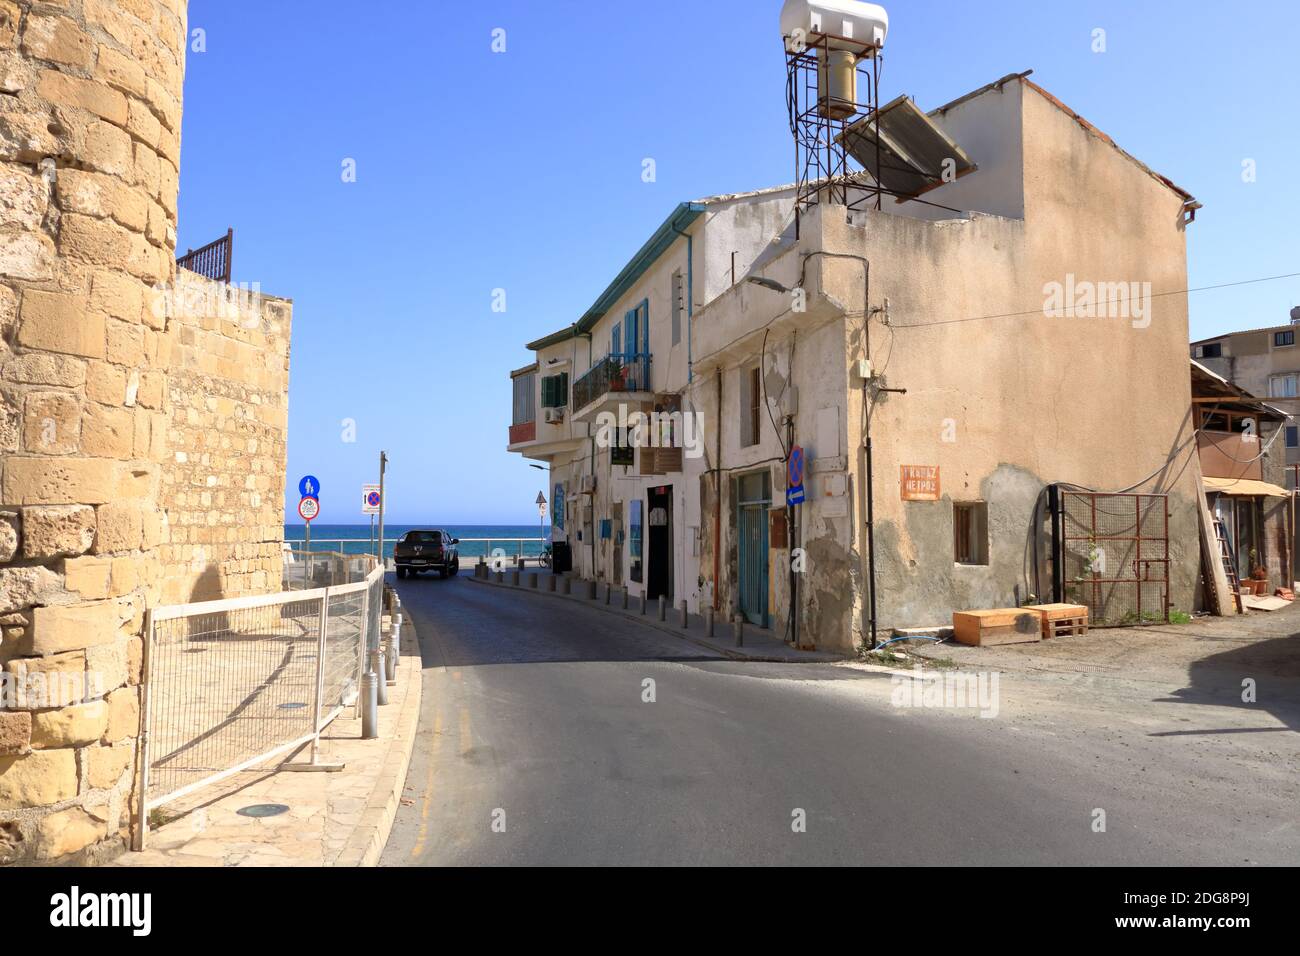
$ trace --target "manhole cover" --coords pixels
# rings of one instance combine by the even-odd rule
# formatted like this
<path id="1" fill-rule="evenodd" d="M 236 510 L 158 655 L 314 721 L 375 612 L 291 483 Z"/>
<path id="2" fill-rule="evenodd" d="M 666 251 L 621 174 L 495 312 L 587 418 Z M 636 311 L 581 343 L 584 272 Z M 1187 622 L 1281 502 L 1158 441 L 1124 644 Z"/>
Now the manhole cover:
<path id="1" fill-rule="evenodd" d="M 270 817 L 283 814 L 290 809 L 288 805 L 280 804 L 257 804 L 238 809 L 237 814 L 257 818 Z"/>
<path id="2" fill-rule="evenodd" d="M 305 708 L 307 705 L 303 702 L 287 702 L 279 705 L 279 709 L 286 709 L 288 710 Z"/>

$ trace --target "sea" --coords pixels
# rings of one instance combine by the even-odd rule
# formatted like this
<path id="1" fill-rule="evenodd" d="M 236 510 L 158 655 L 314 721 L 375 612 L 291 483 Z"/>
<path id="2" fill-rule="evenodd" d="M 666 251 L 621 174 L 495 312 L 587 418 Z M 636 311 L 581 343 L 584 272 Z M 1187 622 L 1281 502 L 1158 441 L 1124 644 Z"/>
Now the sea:
<path id="1" fill-rule="evenodd" d="M 507 557 L 520 553 L 527 557 L 540 554 L 545 543 L 542 536 L 550 534 L 549 521 L 543 528 L 538 525 L 427 525 L 384 524 L 385 556 L 392 556 L 395 540 L 409 530 L 416 528 L 435 528 L 445 530 L 460 541 L 458 548 L 462 560 L 492 554 L 493 548 L 501 548 Z M 311 528 L 311 551 L 341 551 L 356 554 L 373 552 L 374 540 L 370 524 L 313 524 Z M 285 541 L 299 543 L 304 541 L 305 524 L 285 524 Z"/>

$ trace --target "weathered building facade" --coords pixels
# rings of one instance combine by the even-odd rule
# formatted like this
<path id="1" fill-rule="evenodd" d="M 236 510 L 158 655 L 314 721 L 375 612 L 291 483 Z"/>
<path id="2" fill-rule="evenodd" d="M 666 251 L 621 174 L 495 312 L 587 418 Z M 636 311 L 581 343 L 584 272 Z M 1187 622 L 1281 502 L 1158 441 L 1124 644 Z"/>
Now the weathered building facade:
<path id="1" fill-rule="evenodd" d="M 142 639 L 146 611 L 157 605 L 255 592 L 279 586 L 290 303 L 250 295 L 175 269 L 175 249 L 186 12 L 184 0 L 84 1 L 74 5 L 0 2 L 0 242 L 0 669 L 5 697 L 0 712 L 0 863 L 119 849 L 138 775 Z"/>
<path id="2" fill-rule="evenodd" d="M 977 169 L 913 199 L 850 207 L 823 201 L 792 222 L 793 196 L 780 190 L 682 205 L 585 317 L 569 328 L 531 344 L 539 378 L 565 363 L 570 375 L 563 422 L 509 447 L 550 464 L 567 506 L 555 536 L 579 541 L 575 570 L 638 590 L 665 587 L 636 577 L 636 564 L 655 566 L 656 545 L 673 568 L 667 586 L 672 599 L 742 615 L 804 644 L 848 652 L 872 630 L 945 624 L 953 611 L 1051 598 L 1055 571 L 1048 488 L 1166 495 L 1168 585 L 1159 591 L 1162 606 L 1190 611 L 1198 599 L 1201 491 L 1187 370 L 1186 297 L 1160 294 L 1187 288 L 1184 230 L 1195 205 L 1190 195 L 1148 169 L 1026 77 L 1014 74 L 927 115 L 972 158 Z M 622 406 L 693 414 L 698 454 L 606 454 L 597 441 L 593 413 Z M 682 344 L 669 344 L 676 304 L 671 279 L 694 256 L 696 277 Z M 795 445 L 804 451 L 804 503 L 786 509 L 787 461 Z M 630 388 L 642 348 L 650 354 L 648 387 Z M 753 223 L 745 242 L 728 222 Z M 600 382 L 573 394 L 588 375 Z M 627 349 L 629 326 L 640 344 Z"/>

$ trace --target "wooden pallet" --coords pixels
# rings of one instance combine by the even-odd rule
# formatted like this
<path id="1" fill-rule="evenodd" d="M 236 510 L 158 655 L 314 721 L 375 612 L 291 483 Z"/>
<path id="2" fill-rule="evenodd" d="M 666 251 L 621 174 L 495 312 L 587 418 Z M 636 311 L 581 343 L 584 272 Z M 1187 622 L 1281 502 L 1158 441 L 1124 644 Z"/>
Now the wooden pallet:
<path id="1" fill-rule="evenodd" d="M 954 638 L 961 643 L 976 646 L 988 646 L 1017 643 L 1036 642 L 1042 640 L 1042 626 L 1038 613 L 1028 608 L 1000 608 L 953 613 Z"/>
<path id="2" fill-rule="evenodd" d="M 1060 603 L 1029 606 L 1025 609 L 1035 611 L 1041 616 L 1042 638 L 1049 639 L 1060 636 L 1074 636 L 1086 634 L 1088 630 L 1088 607 L 1081 605 Z"/>

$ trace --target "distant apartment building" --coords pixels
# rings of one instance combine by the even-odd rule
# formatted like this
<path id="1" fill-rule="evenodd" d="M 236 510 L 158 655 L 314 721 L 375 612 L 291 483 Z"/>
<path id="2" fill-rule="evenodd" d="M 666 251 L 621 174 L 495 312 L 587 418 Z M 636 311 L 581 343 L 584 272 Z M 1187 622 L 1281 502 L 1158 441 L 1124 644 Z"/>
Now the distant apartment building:
<path id="1" fill-rule="evenodd" d="M 1228 333 L 1191 342 L 1191 357 L 1211 371 L 1253 395 L 1265 397 L 1284 408 L 1289 416 L 1284 433 L 1286 473 L 1286 487 L 1296 489 L 1296 471 L 1300 464 L 1300 428 L 1295 417 L 1300 396 L 1300 343 L 1296 340 L 1300 329 L 1300 305 L 1291 310 L 1289 323 Z"/>
<path id="2" fill-rule="evenodd" d="M 1189 194 L 1143 165 L 1025 76 L 1013 74 L 924 115 L 901 98 L 889 107 L 914 109 L 903 130 L 951 138 L 971 161 L 963 174 L 883 202 L 821 201 L 794 217 L 794 187 L 712 197 L 677 205 L 577 321 L 528 344 L 532 361 L 511 374 L 514 399 L 508 449 L 550 466 L 554 540 L 572 554 L 572 573 L 726 617 L 736 613 L 802 645 L 848 652 L 878 630 L 945 624 L 953 611 L 1061 598 L 1072 587 L 1104 605 L 1121 590 L 1138 598 L 1125 616 L 1139 621 L 1201 606 L 1201 535 L 1208 520 L 1192 420 L 1185 298 L 1154 293 L 1187 288 L 1184 228 L 1197 205 Z M 1115 510 L 1114 517 L 1070 511 L 1072 498 Z"/>

